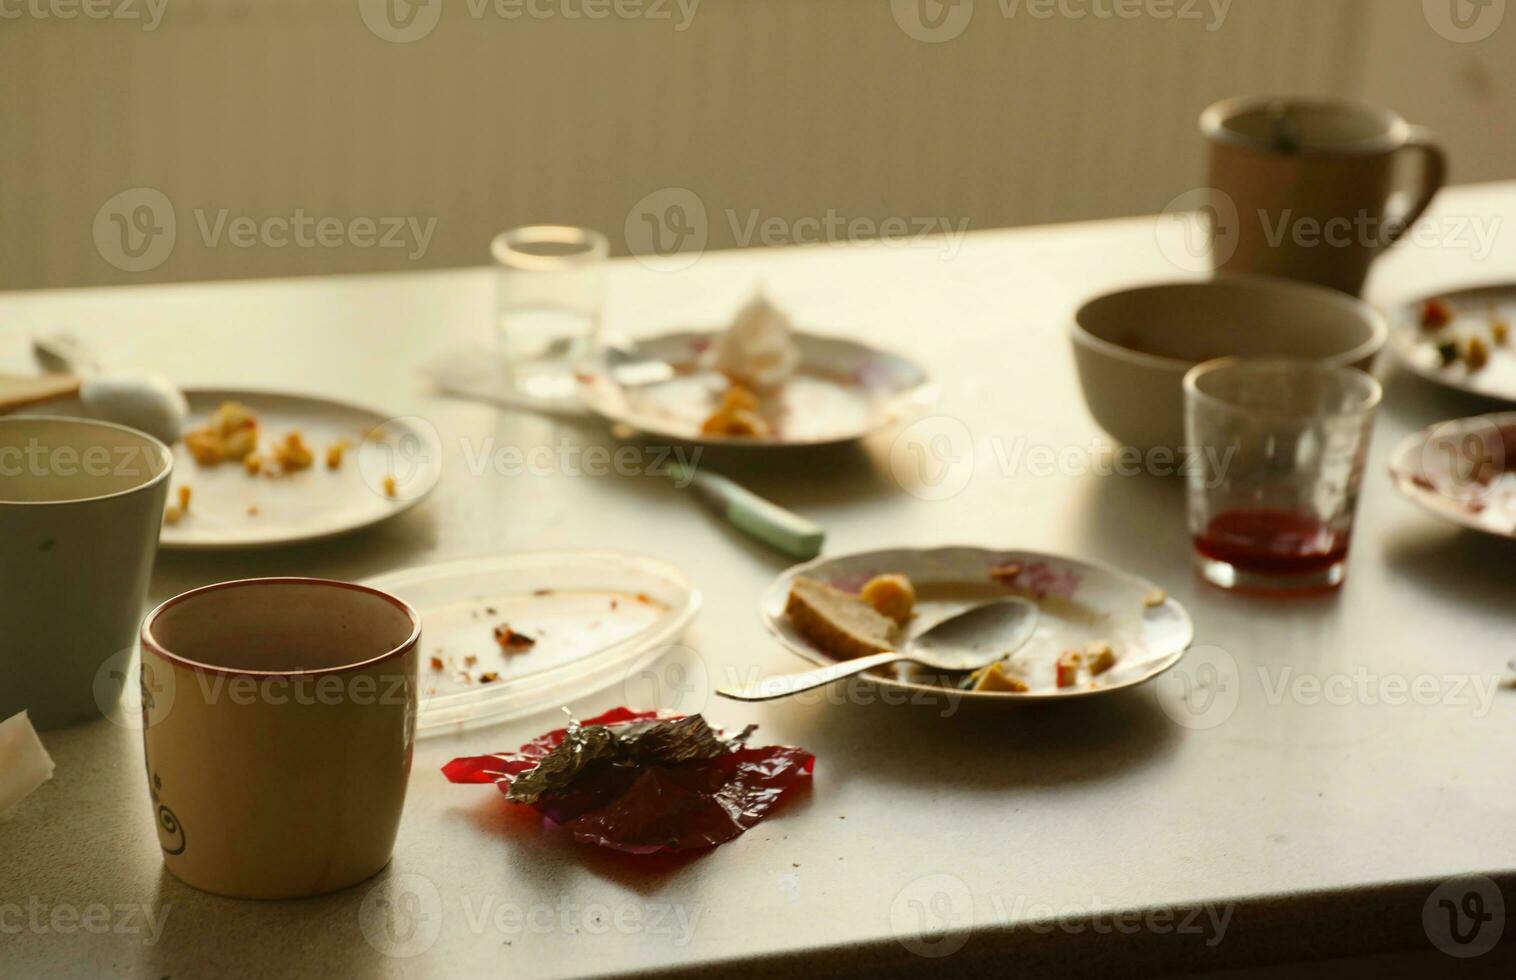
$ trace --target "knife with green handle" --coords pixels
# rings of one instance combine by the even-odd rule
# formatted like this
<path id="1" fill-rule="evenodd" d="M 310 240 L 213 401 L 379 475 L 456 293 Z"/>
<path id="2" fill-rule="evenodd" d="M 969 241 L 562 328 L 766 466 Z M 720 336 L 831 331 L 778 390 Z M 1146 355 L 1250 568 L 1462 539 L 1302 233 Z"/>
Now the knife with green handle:
<path id="1" fill-rule="evenodd" d="M 677 484 L 690 487 L 724 519 L 750 536 L 787 555 L 803 560 L 816 557 L 821 551 L 825 536 L 824 529 L 810 521 L 758 496 L 725 477 L 677 463 L 668 463 L 668 472 Z"/>

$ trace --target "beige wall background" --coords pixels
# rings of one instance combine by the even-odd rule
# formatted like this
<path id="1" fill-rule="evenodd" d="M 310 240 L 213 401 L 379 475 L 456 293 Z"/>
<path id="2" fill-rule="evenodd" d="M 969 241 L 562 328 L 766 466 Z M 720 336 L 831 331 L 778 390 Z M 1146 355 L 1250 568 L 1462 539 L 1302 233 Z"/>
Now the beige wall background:
<path id="1" fill-rule="evenodd" d="M 5 173 L 0 185 L 0 289 L 479 265 L 496 230 L 533 221 L 587 224 L 607 232 L 617 253 L 647 250 L 652 222 L 699 218 L 708 248 L 740 245 L 753 222 L 779 218 L 777 242 L 814 229 L 797 218 L 894 220 L 982 228 L 1151 212 L 1204 181 L 1194 119 L 1206 104 L 1224 96 L 1267 92 L 1348 94 L 1384 102 L 1439 132 L 1451 148 L 1456 182 L 1516 176 L 1516 14 L 1498 0 L 1482 8 L 1464 0 L 961 0 L 577 0 L 97 0 L 89 17 L 73 0 L 0 0 L 0 105 Z"/>

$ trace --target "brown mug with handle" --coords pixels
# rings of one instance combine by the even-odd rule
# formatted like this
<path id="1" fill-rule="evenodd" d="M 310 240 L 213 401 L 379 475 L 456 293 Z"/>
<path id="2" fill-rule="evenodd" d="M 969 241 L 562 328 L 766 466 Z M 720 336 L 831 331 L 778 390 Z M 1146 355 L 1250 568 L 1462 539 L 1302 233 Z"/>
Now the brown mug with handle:
<path id="1" fill-rule="evenodd" d="M 1372 262 L 1409 231 L 1444 184 L 1447 169 L 1446 154 L 1431 134 L 1387 109 L 1351 100 L 1265 97 L 1227 100 L 1208 107 L 1199 121 L 1210 147 L 1209 241 L 1212 267 L 1217 271 L 1271 275 L 1321 284 L 1356 296 L 1361 292 Z M 1416 187 L 1406 192 L 1397 188 L 1399 164 L 1407 157 L 1419 158 Z"/>

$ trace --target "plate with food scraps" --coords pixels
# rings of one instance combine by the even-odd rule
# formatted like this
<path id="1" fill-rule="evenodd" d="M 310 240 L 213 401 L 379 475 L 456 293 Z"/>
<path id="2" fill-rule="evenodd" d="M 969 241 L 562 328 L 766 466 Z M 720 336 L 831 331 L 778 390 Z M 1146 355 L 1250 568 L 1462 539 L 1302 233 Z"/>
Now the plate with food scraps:
<path id="1" fill-rule="evenodd" d="M 395 419 L 375 410 L 326 398 L 267 391 L 187 388 L 189 413 L 181 439 L 173 445 L 174 467 L 160 546 L 166 550 L 233 550 L 283 546 L 342 535 L 384 521 L 416 505 L 434 489 L 441 473 L 441 447 L 434 429 L 420 419 Z M 86 415 L 76 399 L 50 403 L 47 409 L 63 414 Z"/>
<path id="2" fill-rule="evenodd" d="M 1502 537 L 1516 538 L 1516 412 L 1476 416 L 1443 422 L 1406 437 L 1393 452 L 1389 469 L 1396 488 L 1405 496 L 1434 515 L 1467 528 Z"/>
<path id="3" fill-rule="evenodd" d="M 790 651 L 823 666 L 871 652 L 893 649 L 969 608 L 1009 596 L 1025 597 L 1038 607 L 1038 622 L 1030 639 L 992 666 L 970 674 L 934 676 L 919 664 L 899 663 L 865 675 L 883 686 L 918 692 L 947 693 L 974 701 L 1009 703 L 1083 697 L 1125 689 L 1149 681 L 1177 663 L 1193 641 L 1194 629 L 1187 611 L 1153 582 L 1106 566 L 1052 554 L 971 547 L 949 547 L 925 550 L 897 549 L 818 559 L 785 571 L 763 594 L 760 611 L 766 626 Z"/>
<path id="4" fill-rule="evenodd" d="M 594 413 L 641 433 L 694 444 L 781 447 L 836 444 L 860 439 L 905 419 L 933 402 L 937 391 L 922 368 L 905 358 L 852 340 L 799 332 L 790 334 L 799 359 L 787 379 L 767 390 L 750 390 L 713 365 L 711 355 L 723 330 L 687 330 L 640 340 L 634 346 L 610 348 L 579 378 L 581 399 Z"/>
<path id="5" fill-rule="evenodd" d="M 399 571 L 368 579 L 364 584 L 395 594 L 417 608 L 423 619 L 423 645 L 420 656 L 418 729 L 428 734 L 506 721 L 637 679 L 637 672 L 670 647 L 693 621 L 701 605 L 701 594 L 678 568 L 651 558 L 615 552 L 544 552 L 486 557 Z"/>
<path id="6" fill-rule="evenodd" d="M 1436 383 L 1488 397 L 1516 402 L 1516 343 L 1510 334 L 1516 322 L 1516 283 L 1470 288 L 1438 295 L 1404 305 L 1390 315 L 1390 345 L 1401 361 L 1415 373 Z"/>

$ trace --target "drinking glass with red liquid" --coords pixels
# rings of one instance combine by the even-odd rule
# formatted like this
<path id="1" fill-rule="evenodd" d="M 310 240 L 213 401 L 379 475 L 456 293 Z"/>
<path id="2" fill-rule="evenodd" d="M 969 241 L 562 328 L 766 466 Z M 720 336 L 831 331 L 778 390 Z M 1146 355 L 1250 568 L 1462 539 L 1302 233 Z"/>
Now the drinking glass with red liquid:
<path id="1" fill-rule="evenodd" d="M 1283 593 L 1329 590 L 1341 584 L 1375 413 L 1383 392 L 1368 372 L 1317 361 L 1226 358 L 1197 365 L 1184 379 L 1187 443 L 1200 464 L 1191 469 L 1188 490 L 1189 525 L 1199 572 L 1209 581 L 1224 588 Z"/>

